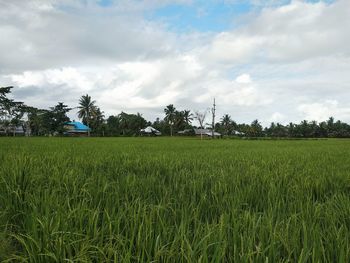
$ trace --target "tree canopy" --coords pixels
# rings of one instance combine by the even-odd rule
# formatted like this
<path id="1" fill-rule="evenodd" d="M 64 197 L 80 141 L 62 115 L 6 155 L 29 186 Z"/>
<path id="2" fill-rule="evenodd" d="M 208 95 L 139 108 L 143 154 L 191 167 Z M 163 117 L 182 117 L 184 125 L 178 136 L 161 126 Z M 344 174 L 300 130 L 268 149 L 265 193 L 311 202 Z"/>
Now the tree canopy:
<path id="1" fill-rule="evenodd" d="M 16 135 L 16 130 L 20 127 L 26 134 L 35 136 L 48 135 L 61 135 L 65 133 L 64 124 L 71 119 L 66 115 L 74 108 L 78 109 L 77 116 L 81 119 L 83 123 L 91 128 L 91 133 L 95 136 L 136 136 L 140 135 L 140 130 L 145 127 L 151 125 L 163 134 L 172 136 L 180 131 L 188 130 L 192 130 L 197 127 L 193 124 L 194 119 L 200 128 L 205 128 L 206 112 L 196 111 L 193 114 L 189 109 L 179 110 L 172 104 L 167 105 L 164 109 L 164 119 L 158 118 L 153 122 L 148 121 L 143 117 L 141 113 L 128 113 L 124 112 L 106 117 L 104 113 L 92 98 L 88 94 L 80 96 L 77 106 L 72 108 L 62 102 L 58 102 L 55 106 L 50 107 L 47 109 L 40 109 L 15 100 L 9 97 L 13 88 L 11 85 L 7 87 L 0 87 L 0 135 Z M 350 137 L 350 125 L 346 123 L 331 117 L 324 121 L 320 122 L 313 120 L 303 120 L 299 123 L 293 123 L 283 124 L 273 122 L 266 127 L 262 126 L 259 120 L 253 120 L 250 124 L 242 123 L 238 123 L 228 114 L 224 114 L 214 126 L 214 130 L 225 136 L 263 137 L 280 138 L 343 138 Z"/>

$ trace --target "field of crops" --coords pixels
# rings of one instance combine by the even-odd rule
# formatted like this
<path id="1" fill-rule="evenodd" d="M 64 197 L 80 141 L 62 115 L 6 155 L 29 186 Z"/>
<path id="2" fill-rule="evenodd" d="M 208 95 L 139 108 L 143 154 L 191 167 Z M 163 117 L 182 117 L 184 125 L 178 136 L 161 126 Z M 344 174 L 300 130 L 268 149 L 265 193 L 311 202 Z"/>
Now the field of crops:
<path id="1" fill-rule="evenodd" d="M 0 138 L 0 261 L 19 262 L 237 262 L 350 262 L 350 140 L 274 141 L 206 140 L 175 138 Z"/>

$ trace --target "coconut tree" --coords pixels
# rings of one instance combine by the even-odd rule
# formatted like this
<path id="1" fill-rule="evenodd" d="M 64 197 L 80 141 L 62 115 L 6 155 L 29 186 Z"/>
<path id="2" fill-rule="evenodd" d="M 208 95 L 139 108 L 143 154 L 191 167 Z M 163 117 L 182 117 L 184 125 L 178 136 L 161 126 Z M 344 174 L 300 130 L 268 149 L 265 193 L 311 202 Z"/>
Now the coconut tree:
<path id="1" fill-rule="evenodd" d="M 105 118 L 104 113 L 100 108 L 96 106 L 95 111 L 95 113 L 90 120 L 91 129 L 94 130 L 94 133 L 101 135 L 101 134 L 104 135 L 104 122 L 105 124 L 104 116 Z"/>
<path id="2" fill-rule="evenodd" d="M 230 115 L 226 114 L 221 118 L 221 124 L 223 127 L 226 135 L 230 135 L 229 134 L 232 128 L 233 124 L 233 122 Z"/>
<path id="3" fill-rule="evenodd" d="M 165 115 L 166 113 L 165 120 L 170 126 L 170 131 L 171 137 L 173 134 L 173 127 L 175 119 L 176 109 L 173 105 L 174 104 L 169 104 L 171 105 L 166 106 L 165 110 L 164 108 Z"/>
<path id="4" fill-rule="evenodd" d="M 85 95 L 84 95 L 80 98 L 79 103 L 78 109 L 79 109 L 78 113 L 78 117 L 82 119 L 83 123 L 89 127 L 90 121 L 91 119 L 96 113 L 97 108 L 95 104 L 97 102 L 93 100 L 90 98 L 92 97 L 87 94 Z M 88 136 L 90 136 L 90 130 L 88 130 Z"/>
<path id="5" fill-rule="evenodd" d="M 257 119 L 253 121 L 250 126 L 250 136 L 254 137 L 258 137 L 262 136 L 263 129 L 259 121 Z"/>
<path id="6" fill-rule="evenodd" d="M 186 122 L 185 118 L 184 111 L 175 111 L 174 124 L 176 130 L 181 130 L 185 128 L 187 123 Z"/>
<path id="7" fill-rule="evenodd" d="M 184 110 L 183 113 L 184 120 L 188 126 L 189 125 L 190 125 L 193 120 L 193 114 L 189 111 L 191 110 Z"/>

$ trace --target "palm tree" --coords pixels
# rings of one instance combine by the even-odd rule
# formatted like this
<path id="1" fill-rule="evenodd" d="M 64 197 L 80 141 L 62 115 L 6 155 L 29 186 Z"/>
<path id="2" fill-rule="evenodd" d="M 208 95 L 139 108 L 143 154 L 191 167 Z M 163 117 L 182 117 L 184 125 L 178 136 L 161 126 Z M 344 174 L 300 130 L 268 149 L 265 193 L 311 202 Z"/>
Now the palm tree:
<path id="1" fill-rule="evenodd" d="M 184 111 L 175 111 L 174 124 L 176 129 L 179 130 L 183 129 L 185 128 L 187 123 L 186 122 L 185 118 Z"/>
<path id="2" fill-rule="evenodd" d="M 233 123 L 232 122 L 231 116 L 227 114 L 225 114 L 221 119 L 221 124 L 224 128 L 226 136 L 227 135 L 229 134 L 231 128 Z"/>
<path id="3" fill-rule="evenodd" d="M 260 137 L 262 134 L 262 127 L 259 121 L 257 119 L 253 121 L 250 126 L 250 136 L 256 137 Z"/>
<path id="4" fill-rule="evenodd" d="M 94 133 L 101 134 L 101 133 L 103 134 L 104 133 L 103 129 L 104 123 L 104 113 L 100 108 L 96 106 L 94 115 L 90 118 L 90 127 L 93 131 L 94 129 Z"/>
<path id="5" fill-rule="evenodd" d="M 122 111 L 118 116 L 119 118 L 119 127 L 121 128 L 123 136 L 124 135 L 126 135 L 126 132 L 128 128 L 128 125 L 130 117 L 129 114 L 126 113 Z"/>
<path id="6" fill-rule="evenodd" d="M 193 119 L 193 114 L 189 111 L 191 110 L 184 110 L 183 113 L 184 120 L 188 126 L 189 125 L 190 125 Z"/>
<path id="7" fill-rule="evenodd" d="M 166 113 L 165 120 L 170 126 L 170 131 L 172 137 L 173 131 L 173 127 L 175 118 L 175 114 L 176 110 L 174 106 L 172 105 L 174 104 L 169 104 L 171 105 L 166 106 L 165 110 L 164 108 L 165 115 Z"/>
<path id="8" fill-rule="evenodd" d="M 89 127 L 90 122 L 91 118 L 95 115 L 97 107 L 95 105 L 95 101 L 91 99 L 91 95 L 90 97 L 87 93 L 86 95 L 84 95 L 80 98 L 79 103 L 78 109 L 79 109 L 78 113 L 78 117 L 82 119 L 84 124 L 88 126 Z M 90 136 L 90 128 L 88 131 L 88 136 Z"/>
<path id="9" fill-rule="evenodd" d="M 327 125 L 327 132 L 330 137 L 333 137 L 335 133 L 335 122 L 334 117 L 331 117 L 326 121 Z"/>

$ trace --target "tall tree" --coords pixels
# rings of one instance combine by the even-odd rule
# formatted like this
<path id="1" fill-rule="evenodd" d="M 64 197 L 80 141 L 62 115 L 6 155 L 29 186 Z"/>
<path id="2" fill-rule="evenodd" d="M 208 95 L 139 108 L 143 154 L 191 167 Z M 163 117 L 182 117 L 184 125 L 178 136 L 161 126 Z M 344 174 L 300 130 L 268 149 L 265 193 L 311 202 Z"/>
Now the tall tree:
<path id="1" fill-rule="evenodd" d="M 327 122 L 327 130 L 328 130 L 327 132 L 330 137 L 335 137 L 335 124 L 334 117 L 330 117 L 327 121 L 326 124 Z"/>
<path id="2" fill-rule="evenodd" d="M 11 93 L 12 86 L 8 86 L 10 87 L 0 87 L 0 118 L 4 117 L 7 113 L 6 107 L 9 103 L 11 101 L 8 97 L 7 99 L 7 95 Z"/>
<path id="3" fill-rule="evenodd" d="M 0 87 L 0 121 L 1 121 L 6 133 L 8 133 L 11 129 L 13 133 L 13 136 L 15 136 L 16 130 L 17 124 L 18 126 L 23 115 L 22 112 L 21 108 L 24 104 L 21 102 L 17 102 L 7 97 L 11 92 L 12 86 L 7 86 L 9 87 Z"/>
<path id="4" fill-rule="evenodd" d="M 287 127 L 286 127 L 279 123 L 276 123 L 272 122 L 269 128 L 265 128 L 265 132 L 267 136 L 272 137 L 286 137 L 288 135 L 287 131 Z"/>
<path id="5" fill-rule="evenodd" d="M 174 104 L 171 104 L 167 106 L 166 107 L 164 110 L 166 116 L 165 116 L 164 120 L 169 124 L 170 128 L 170 134 L 172 137 L 173 133 L 173 127 L 175 119 L 176 109 L 173 105 Z"/>
<path id="6" fill-rule="evenodd" d="M 23 105 L 24 106 L 23 102 L 16 102 L 11 100 L 11 101 L 9 104 L 8 112 L 11 117 L 11 121 L 10 122 L 13 133 L 13 136 L 15 136 L 17 127 L 21 125 L 22 123 L 22 118 L 24 114 L 24 112 L 22 109 Z"/>
<path id="7" fill-rule="evenodd" d="M 22 118 L 24 114 L 23 109 L 24 105 L 23 102 L 18 102 L 11 99 L 7 99 L 4 95 L 1 101 L 1 113 L 2 117 L 1 118 L 3 123 L 6 128 L 7 132 L 11 130 L 13 134 L 13 136 L 15 136 L 17 127 L 22 123 Z"/>
<path id="8" fill-rule="evenodd" d="M 177 130 L 177 131 L 185 129 L 186 125 L 185 116 L 183 111 L 175 111 L 174 124 L 175 130 Z"/>
<path id="9" fill-rule="evenodd" d="M 221 120 L 220 124 L 221 124 L 224 130 L 225 135 L 229 135 L 232 131 L 233 127 L 233 122 L 230 115 L 226 114 L 221 118 Z"/>
<path id="10" fill-rule="evenodd" d="M 26 111 L 27 115 L 26 130 L 27 135 L 33 135 L 37 136 L 45 134 L 44 126 L 44 120 L 43 116 L 49 111 L 43 109 L 39 109 L 34 107 L 27 106 Z"/>
<path id="11" fill-rule="evenodd" d="M 90 98 L 92 97 L 87 94 L 85 95 L 84 95 L 80 98 L 79 103 L 78 109 L 79 109 L 78 113 L 78 117 L 82 119 L 83 123 L 89 127 L 91 120 L 91 119 L 96 113 L 97 108 L 95 105 L 96 101 L 95 101 Z M 88 136 L 90 136 L 90 130 L 88 130 Z"/>
<path id="12" fill-rule="evenodd" d="M 114 115 L 107 117 L 107 132 L 109 136 L 116 136 L 120 135 L 120 126 L 119 128 L 120 122 L 120 118 L 117 116 L 112 116 Z"/>
<path id="13" fill-rule="evenodd" d="M 53 132 L 57 132 L 58 134 L 62 135 L 64 131 L 64 123 L 69 121 L 70 120 L 67 114 L 71 109 L 72 108 L 70 108 L 62 102 L 58 102 L 58 104 L 53 107 L 50 107 L 51 123 L 51 128 Z"/>
<path id="14" fill-rule="evenodd" d="M 263 129 L 259 121 L 257 119 L 255 120 L 251 123 L 250 128 L 249 136 L 255 137 L 259 137 L 263 135 Z"/>
<path id="15" fill-rule="evenodd" d="M 206 116 L 206 111 L 202 112 L 196 111 L 195 113 L 195 117 L 199 123 L 200 124 L 201 132 L 201 141 L 203 137 L 202 130 L 204 128 L 204 124 Z"/>
<path id="16" fill-rule="evenodd" d="M 90 122 L 89 122 L 93 133 L 95 134 L 104 135 L 105 125 L 104 114 L 99 107 L 95 106 L 95 111 L 93 115 L 90 119 Z"/>
<path id="17" fill-rule="evenodd" d="M 184 120 L 187 126 L 191 125 L 191 123 L 193 120 L 193 115 L 190 110 L 184 110 L 183 113 Z"/>
<path id="18" fill-rule="evenodd" d="M 122 112 L 118 115 L 119 121 L 119 127 L 121 130 L 123 135 L 134 135 L 134 136 L 139 134 L 141 129 L 145 127 L 147 125 L 147 121 L 144 119 L 140 113 L 134 114 L 128 114 L 124 112 Z"/>

